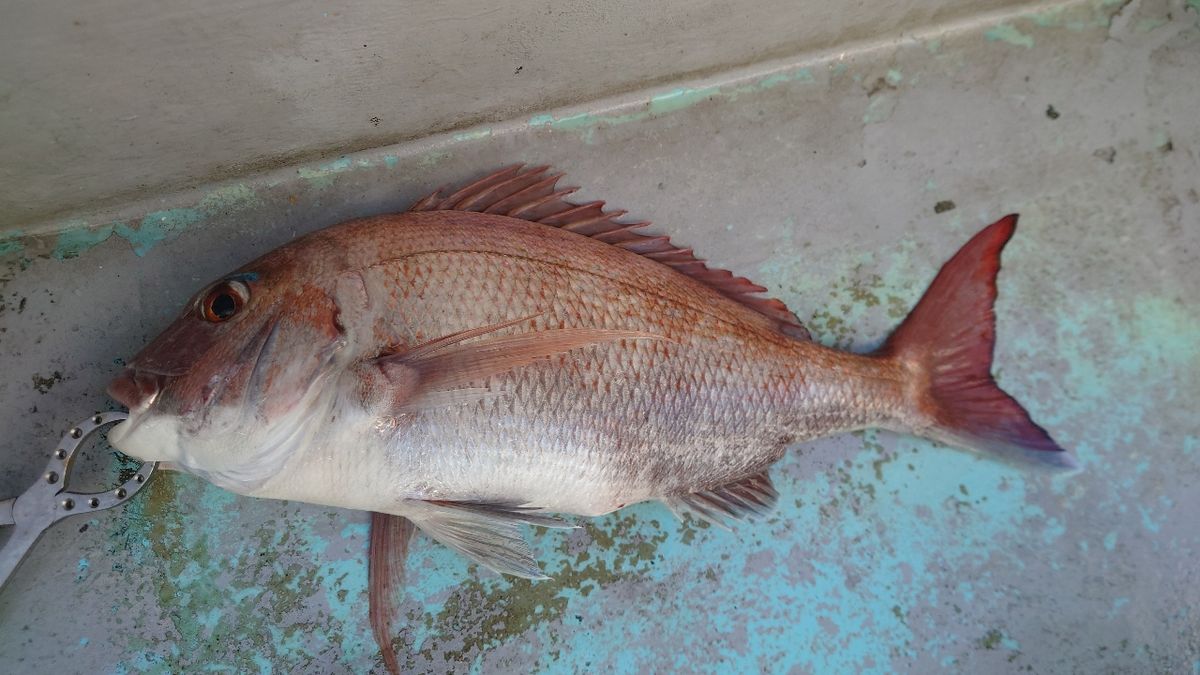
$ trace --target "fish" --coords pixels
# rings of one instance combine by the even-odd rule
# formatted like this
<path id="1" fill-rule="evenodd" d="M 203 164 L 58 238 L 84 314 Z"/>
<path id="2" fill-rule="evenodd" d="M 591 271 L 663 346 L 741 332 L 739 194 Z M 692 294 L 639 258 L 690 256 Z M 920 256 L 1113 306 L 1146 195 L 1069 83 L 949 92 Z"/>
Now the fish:
<path id="1" fill-rule="evenodd" d="M 369 590 L 371 624 L 387 668 L 399 670 L 391 645 L 392 599 L 403 584 L 403 557 L 417 529 L 497 573 L 544 579 L 523 535 L 524 526 L 567 527 L 563 516 L 596 517 L 636 503 L 658 500 L 676 510 L 721 525 L 770 513 L 778 497 L 769 468 L 798 442 L 872 427 L 910 434 L 1010 461 L 1072 469 L 1075 460 L 991 376 L 1000 252 L 1015 233 L 1018 217 L 1011 214 L 982 229 L 945 263 L 911 312 L 876 350 L 859 354 L 821 345 L 780 300 L 764 296 L 766 288 L 706 262 L 602 201 L 575 202 L 550 167 L 512 165 L 454 190 L 440 189 L 402 212 L 355 219 L 307 234 L 208 284 L 186 303 L 177 319 L 134 357 L 107 390 L 131 415 L 109 434 L 114 448 L 145 461 L 160 461 L 244 496 L 292 500 L 371 512 Z"/>

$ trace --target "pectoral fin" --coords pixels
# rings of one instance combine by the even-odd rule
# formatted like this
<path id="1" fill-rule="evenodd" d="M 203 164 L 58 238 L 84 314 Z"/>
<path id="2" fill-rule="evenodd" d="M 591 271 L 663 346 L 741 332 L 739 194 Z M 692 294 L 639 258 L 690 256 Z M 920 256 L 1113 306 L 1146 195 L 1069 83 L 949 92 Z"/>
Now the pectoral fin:
<path id="1" fill-rule="evenodd" d="M 512 504 L 489 502 L 409 501 L 403 507 L 409 518 L 424 532 L 438 541 L 496 572 L 529 579 L 545 579 L 521 533 L 521 525 L 528 524 L 550 527 L 574 527 L 558 519 L 540 513 L 538 509 Z"/>
<path id="2" fill-rule="evenodd" d="M 422 410 L 445 401 L 459 402 L 487 395 L 490 390 L 474 387 L 465 397 L 457 394 L 472 384 L 484 383 L 490 378 L 570 351 L 624 339 L 658 339 L 655 335 L 639 331 L 592 328 L 563 328 L 539 330 L 511 335 L 495 335 L 499 331 L 535 318 L 525 318 L 491 325 L 447 335 L 401 351 L 380 356 L 368 364 L 368 375 L 381 374 L 395 398 L 393 409 L 403 412 Z"/>

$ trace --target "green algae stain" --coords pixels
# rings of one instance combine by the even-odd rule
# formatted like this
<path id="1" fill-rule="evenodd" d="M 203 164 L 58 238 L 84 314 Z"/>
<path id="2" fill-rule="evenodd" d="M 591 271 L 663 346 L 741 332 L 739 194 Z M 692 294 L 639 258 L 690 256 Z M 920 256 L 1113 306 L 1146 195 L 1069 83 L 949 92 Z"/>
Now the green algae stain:
<path id="1" fill-rule="evenodd" d="M 818 278 L 803 268 L 801 263 L 772 262 L 760 267 L 761 276 L 766 279 L 794 277 L 791 281 L 803 299 L 793 305 L 794 310 L 802 305 L 814 308 L 805 324 L 819 343 L 844 349 L 855 346 L 860 332 L 870 319 L 886 318 L 888 330 L 898 323 L 914 305 L 921 289 L 911 278 L 921 276 L 921 270 L 913 268 L 911 256 L 916 244 L 910 240 L 903 240 L 892 252 L 852 252 L 838 257 L 835 267 L 845 270 L 842 276 L 831 281 Z"/>
<path id="2" fill-rule="evenodd" d="M 468 572 L 472 577 L 458 583 L 440 608 L 423 613 L 410 608 L 393 644 L 402 660 L 405 672 L 412 672 L 423 664 L 471 664 L 491 649 L 526 635 L 529 631 L 561 621 L 576 598 L 585 598 L 601 587 L 622 580 L 639 579 L 659 560 L 658 547 L 672 535 L 656 520 L 645 521 L 630 513 L 587 522 L 582 526 L 591 539 L 583 551 L 574 554 L 565 537 L 558 546 L 560 564 L 557 569 L 546 569 L 551 579 L 535 581 L 511 578 L 476 578 L 477 566 L 471 565 Z"/>
<path id="3" fill-rule="evenodd" d="M 984 35 L 988 41 L 998 41 L 1017 46 L 1028 48 L 1032 48 L 1035 42 L 1033 36 L 1022 33 L 1016 28 L 1010 24 L 1002 23 L 986 31 Z"/>
<path id="4" fill-rule="evenodd" d="M 1001 645 L 1003 638 L 1003 633 L 996 629 L 991 629 L 978 641 L 978 645 L 984 649 L 989 650 L 994 650 Z"/>
<path id="5" fill-rule="evenodd" d="M 237 534 L 238 497 L 189 476 L 159 473 L 143 495 L 129 503 L 118 526 L 109 534 L 111 551 L 125 550 L 152 591 L 160 612 L 159 624 L 169 628 L 161 641 L 132 640 L 128 647 L 133 654 L 124 665 L 132 670 L 155 672 L 194 672 L 201 667 L 238 672 L 258 671 L 262 661 L 306 669 L 320 650 L 338 644 L 343 652 L 356 650 L 346 643 L 342 621 L 328 613 L 311 611 L 311 598 L 361 596 L 361 590 L 339 568 L 314 562 L 312 553 L 323 544 L 301 534 L 303 527 L 291 522 L 266 521 L 254 533 Z"/>
<path id="6" fill-rule="evenodd" d="M 211 191 L 200 200 L 198 208 L 209 216 L 240 211 L 250 207 L 261 206 L 263 202 L 252 187 L 241 183 L 218 188 Z"/>

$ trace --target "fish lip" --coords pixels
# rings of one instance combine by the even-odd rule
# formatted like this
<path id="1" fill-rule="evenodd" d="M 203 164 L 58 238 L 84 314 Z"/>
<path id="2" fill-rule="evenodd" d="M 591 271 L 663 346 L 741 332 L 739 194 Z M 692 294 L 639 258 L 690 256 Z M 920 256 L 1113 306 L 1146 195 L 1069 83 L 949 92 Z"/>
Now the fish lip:
<path id="1" fill-rule="evenodd" d="M 132 413 L 143 412 L 152 406 L 158 398 L 163 388 L 163 376 L 156 373 L 127 368 L 123 372 L 111 381 L 106 390 L 109 396 L 125 407 Z"/>

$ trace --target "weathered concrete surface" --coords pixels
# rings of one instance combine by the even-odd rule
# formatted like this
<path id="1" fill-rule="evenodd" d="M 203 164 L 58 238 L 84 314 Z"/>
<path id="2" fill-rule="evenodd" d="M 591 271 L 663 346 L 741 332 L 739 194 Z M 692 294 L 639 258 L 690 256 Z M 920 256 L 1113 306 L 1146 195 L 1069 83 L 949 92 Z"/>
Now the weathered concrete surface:
<path id="1" fill-rule="evenodd" d="M 0 229 L 21 228 L 52 215 L 113 204 L 261 170 L 358 150 L 636 89 L 647 84 L 883 35 L 893 35 L 964 15 L 1018 4 L 1017 0 L 890 0 L 851 4 L 806 0 L 707 0 L 682 2 L 513 0 L 483 5 L 472 0 L 330 2 L 262 0 L 112 0 L 105 2 L 13 0 L 5 5 L 0 35 Z"/>
<path id="2" fill-rule="evenodd" d="M 0 494 L 15 493 L 35 477 L 50 439 L 77 417 L 107 404 L 102 388 L 121 362 L 169 322 L 183 299 L 214 276 L 303 232 L 356 215 L 398 209 L 433 187 L 519 160 L 556 164 L 591 196 L 607 199 L 783 297 L 822 341 L 864 349 L 877 343 L 915 300 L 940 263 L 979 227 L 1012 210 L 1023 214 L 1000 279 L 998 376 L 1084 465 L 1074 477 L 1020 470 L 906 437 L 870 432 L 797 447 L 773 472 L 783 499 L 774 518 L 725 532 L 677 522 L 659 505 L 635 506 L 571 532 L 537 532 L 532 540 L 551 582 L 510 581 L 482 572 L 423 536 L 415 543 L 399 641 L 417 671 L 1038 672 L 1200 672 L 1200 492 L 1200 342 L 1200 159 L 1198 10 L 1177 3 L 1135 2 L 1047 11 L 667 88 L 609 106 L 562 110 L 139 204 L 53 227 L 60 234 L 5 241 L 0 342 L 5 429 Z M 380 668 L 366 618 L 365 517 L 320 507 L 237 498 L 186 476 L 157 481 L 123 511 L 66 522 L 46 536 L 0 599 L 0 672 L 365 671 Z"/>

